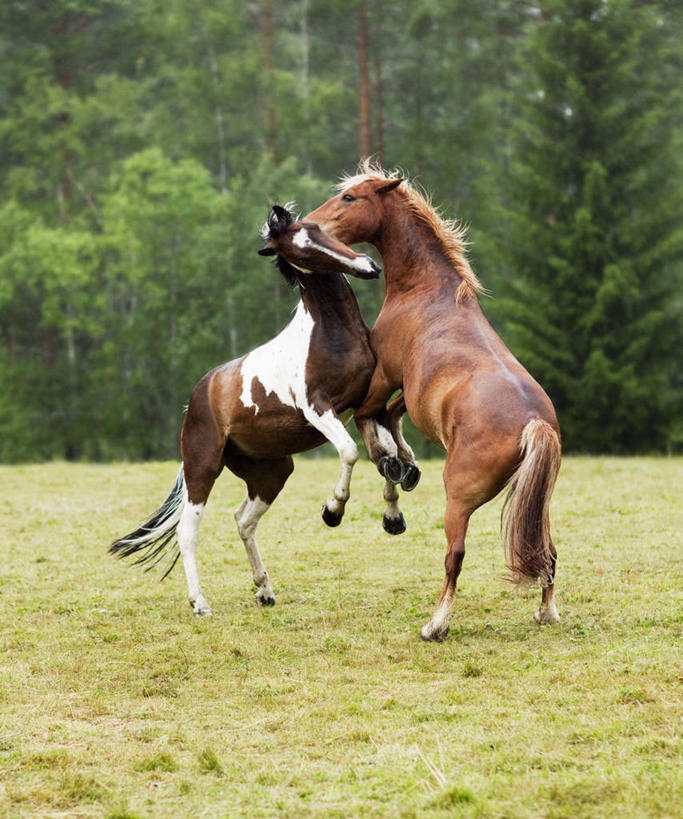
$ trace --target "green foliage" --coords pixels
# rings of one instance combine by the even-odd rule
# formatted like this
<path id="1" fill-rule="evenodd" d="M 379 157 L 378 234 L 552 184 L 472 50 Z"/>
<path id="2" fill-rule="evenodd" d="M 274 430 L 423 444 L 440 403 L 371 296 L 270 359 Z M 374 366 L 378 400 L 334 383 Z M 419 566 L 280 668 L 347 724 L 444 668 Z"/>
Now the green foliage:
<path id="1" fill-rule="evenodd" d="M 516 123 L 516 141 L 512 189 L 519 206 L 512 222 L 509 247 L 513 261 L 511 278 L 504 286 L 507 296 L 498 309 L 512 346 L 548 390 L 558 409 L 565 442 L 570 449 L 619 451 L 650 450 L 672 445 L 672 420 L 680 406 L 680 371 L 673 351 L 681 347 L 680 293 L 683 235 L 677 215 L 681 213 L 680 162 L 675 150 L 676 120 L 670 112 L 680 110 L 680 87 L 673 79 L 674 66 L 681 67 L 664 10 L 624 0 L 607 4 L 594 0 L 577 4 L 556 0 L 544 7 L 545 18 L 525 45 L 523 86 Z"/>
<path id="2" fill-rule="evenodd" d="M 208 368 L 247 351 L 276 333 L 286 322 L 295 298 L 269 264 L 256 257 L 258 231 L 272 203 L 295 199 L 304 213 L 328 196 L 330 182 L 358 161 L 358 23 L 354 4 L 305 0 L 290 4 L 169 0 L 76 0 L 39 6 L 6 0 L 0 12 L 0 460 L 176 457 L 182 410 L 192 385 Z M 433 194 L 435 203 L 471 224 L 473 262 L 483 282 L 502 298 L 484 304 L 506 340 L 556 401 L 568 448 L 625 451 L 681 447 L 681 386 L 675 355 L 681 344 L 681 182 L 680 9 L 674 4 L 553 0 L 540 11 L 506 0 L 384 1 L 368 5 L 372 143 L 388 166 L 401 165 Z M 381 304 L 381 285 L 359 282 L 355 288 L 367 321 L 372 322 Z M 432 451 L 412 435 L 421 455 Z"/>

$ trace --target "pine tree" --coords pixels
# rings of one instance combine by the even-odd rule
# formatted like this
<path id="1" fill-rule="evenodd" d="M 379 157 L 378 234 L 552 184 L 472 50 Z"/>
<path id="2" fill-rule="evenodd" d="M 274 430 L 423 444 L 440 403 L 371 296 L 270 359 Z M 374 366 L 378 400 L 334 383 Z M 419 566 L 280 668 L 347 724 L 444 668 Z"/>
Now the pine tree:
<path id="1" fill-rule="evenodd" d="M 546 4 L 524 55 L 523 101 L 516 117 L 516 161 L 512 180 L 511 281 L 502 309 L 509 345 L 547 389 L 558 410 L 566 448 L 585 451 L 648 451 L 671 445 L 676 404 L 681 394 L 675 390 L 676 358 L 671 351 L 681 348 L 680 287 L 683 232 L 680 227 L 682 178 L 674 141 L 681 114 L 680 69 L 674 22 L 663 7 L 626 0 L 552 0 Z"/>

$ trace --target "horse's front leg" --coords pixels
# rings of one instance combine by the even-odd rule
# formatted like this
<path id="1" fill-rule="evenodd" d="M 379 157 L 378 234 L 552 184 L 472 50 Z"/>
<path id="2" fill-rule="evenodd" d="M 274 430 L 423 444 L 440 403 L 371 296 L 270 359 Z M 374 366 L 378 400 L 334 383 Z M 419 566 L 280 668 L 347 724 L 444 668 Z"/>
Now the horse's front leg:
<path id="1" fill-rule="evenodd" d="M 322 516 L 325 523 L 332 527 L 339 525 L 342 519 L 346 504 L 350 496 L 350 485 L 353 468 L 358 458 L 358 448 L 329 402 L 321 396 L 315 396 L 311 401 L 310 405 L 302 409 L 306 420 L 326 437 L 335 447 L 339 455 L 341 463 L 341 472 L 332 494 L 323 507 Z"/>
<path id="2" fill-rule="evenodd" d="M 401 392 L 387 407 L 386 413 L 388 418 L 389 427 L 393 438 L 396 443 L 398 457 L 404 464 L 404 475 L 401 481 L 401 488 L 405 491 L 412 491 L 417 485 L 421 477 L 421 473 L 416 461 L 414 453 L 403 434 L 402 422 L 403 416 L 406 412 L 405 394 Z"/>
<path id="3" fill-rule="evenodd" d="M 376 368 L 365 401 L 356 413 L 354 420 L 363 440 L 370 458 L 385 479 L 384 496 L 387 506 L 383 516 L 383 527 L 388 534 L 399 534 L 405 531 L 406 523 L 398 504 L 399 495 L 396 484 L 405 482 L 412 490 L 419 479 L 419 471 L 415 465 L 412 452 L 401 434 L 401 439 L 406 447 L 402 450 L 398 444 L 392 429 L 396 424 L 399 431 L 402 414 L 405 410 L 405 403 L 402 394 L 386 408 L 386 401 L 395 390 L 395 386 L 386 379 L 381 368 Z M 401 456 L 406 458 L 405 464 Z"/>
<path id="4" fill-rule="evenodd" d="M 397 484 L 403 480 L 405 473 L 405 467 L 400 459 L 397 444 L 392 434 L 389 416 L 386 405 L 397 386 L 389 382 L 379 364 L 373 374 L 365 399 L 354 415 L 354 420 L 362 438 L 370 459 L 377 467 L 381 475 L 390 483 Z"/>

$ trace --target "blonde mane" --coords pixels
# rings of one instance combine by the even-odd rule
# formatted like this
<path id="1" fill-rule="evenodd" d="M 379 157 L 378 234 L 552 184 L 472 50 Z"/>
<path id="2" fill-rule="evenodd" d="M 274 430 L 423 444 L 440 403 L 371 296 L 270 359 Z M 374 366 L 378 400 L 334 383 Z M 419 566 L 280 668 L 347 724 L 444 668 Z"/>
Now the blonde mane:
<path id="1" fill-rule="evenodd" d="M 456 304 L 468 298 L 476 298 L 476 293 L 487 293 L 470 266 L 466 253 L 466 230 L 456 219 L 448 220 L 443 218 L 427 194 L 405 179 L 398 189 L 403 195 L 412 213 L 431 229 L 440 242 L 446 255 L 453 265 L 462 280 L 456 294 Z M 372 163 L 369 158 L 360 163 L 357 173 L 353 175 L 344 175 L 335 188 L 341 192 L 365 181 L 373 180 L 386 181 L 403 177 L 399 168 L 388 172 L 378 165 Z"/>

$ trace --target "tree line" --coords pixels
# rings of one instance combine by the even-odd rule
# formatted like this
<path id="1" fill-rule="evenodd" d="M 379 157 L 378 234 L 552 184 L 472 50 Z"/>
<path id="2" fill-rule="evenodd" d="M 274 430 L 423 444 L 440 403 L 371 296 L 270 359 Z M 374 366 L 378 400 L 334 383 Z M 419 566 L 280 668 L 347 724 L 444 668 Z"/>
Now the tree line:
<path id="1" fill-rule="evenodd" d="M 364 155 L 403 169 L 430 192 L 436 205 L 469 224 L 472 265 L 494 297 L 481 304 L 512 350 L 548 391 L 558 410 L 566 450 L 601 452 L 676 451 L 683 446 L 681 350 L 682 223 L 681 6 L 672 0 L 545 0 L 533 4 L 516 0 L 353 0 L 219 0 L 33 0 L 4 0 L 0 16 L 0 460 L 176 458 L 183 406 L 195 381 L 211 366 L 248 351 L 284 327 L 296 298 L 269 264 L 258 258 L 259 230 L 271 204 L 294 199 L 305 213 L 330 195 L 330 185 Z M 382 304 L 381 283 L 360 282 L 353 285 L 369 324 Z"/>

